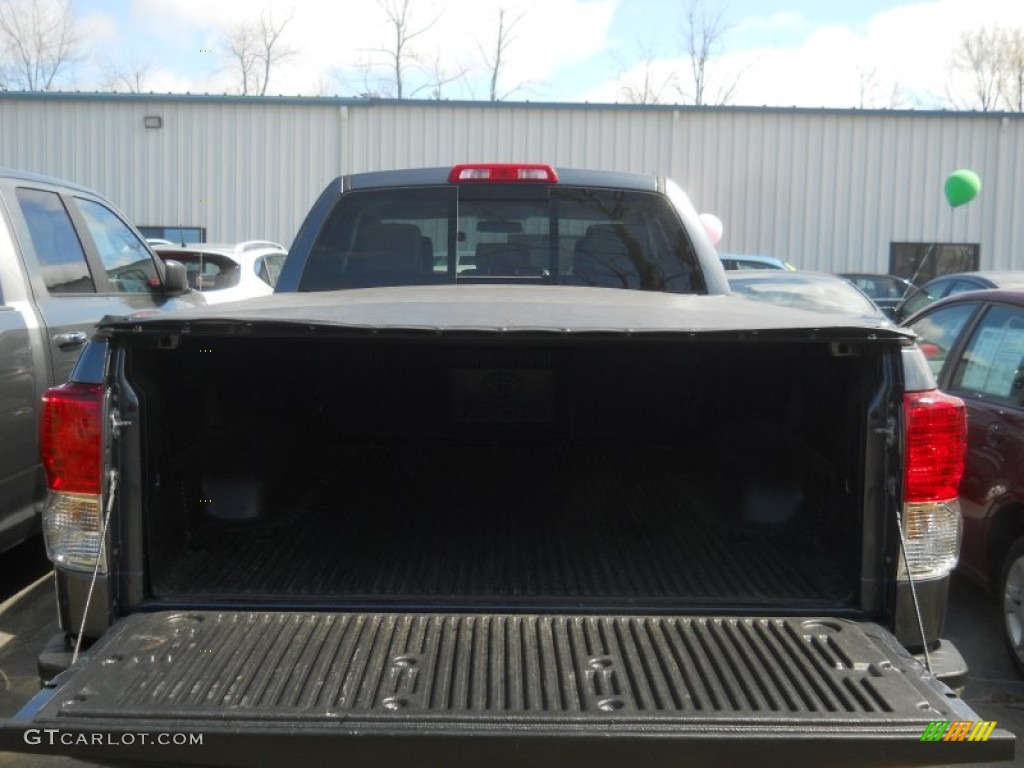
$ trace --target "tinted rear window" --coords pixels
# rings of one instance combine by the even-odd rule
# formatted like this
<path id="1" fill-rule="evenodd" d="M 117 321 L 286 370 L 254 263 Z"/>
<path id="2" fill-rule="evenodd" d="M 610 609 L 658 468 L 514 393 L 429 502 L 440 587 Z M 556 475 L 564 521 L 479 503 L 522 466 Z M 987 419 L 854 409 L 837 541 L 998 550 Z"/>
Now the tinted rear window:
<path id="1" fill-rule="evenodd" d="M 318 236 L 299 286 L 308 291 L 379 286 L 467 282 L 509 282 L 583 285 L 685 293 L 703 293 L 705 289 L 693 248 L 677 215 L 665 197 L 649 192 L 557 186 L 467 185 L 357 191 L 341 197 Z"/>
<path id="2" fill-rule="evenodd" d="M 199 252 L 164 251 L 159 254 L 166 260 L 175 260 L 185 265 L 188 282 L 191 288 L 198 291 L 220 290 L 236 286 L 240 280 L 240 268 L 237 262 L 226 256 Z"/>
<path id="3" fill-rule="evenodd" d="M 96 289 L 86 261 L 85 253 L 66 209 L 58 194 L 47 191 L 18 187 L 16 194 L 26 222 L 46 287 L 51 294 L 74 293 L 95 293 Z"/>

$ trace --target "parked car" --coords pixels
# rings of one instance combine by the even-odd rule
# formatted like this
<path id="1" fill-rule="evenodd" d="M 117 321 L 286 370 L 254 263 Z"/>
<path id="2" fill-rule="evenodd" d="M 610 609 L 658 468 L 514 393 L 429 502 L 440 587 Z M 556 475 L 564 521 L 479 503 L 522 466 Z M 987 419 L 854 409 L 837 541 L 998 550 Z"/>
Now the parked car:
<path id="1" fill-rule="evenodd" d="M 0 551 L 10 548 L 38 530 L 45 489 L 38 436 L 40 397 L 47 388 L 67 381 L 96 324 L 104 315 L 127 316 L 143 311 L 166 310 L 203 303 L 201 298 L 189 292 L 184 268 L 157 260 L 141 235 L 111 203 L 88 189 L 65 181 L 11 169 L 0 169 Z"/>
<path id="2" fill-rule="evenodd" d="M 783 270 L 792 271 L 796 269 L 792 264 L 776 257 L 772 256 L 731 253 L 721 253 L 720 257 L 723 267 L 727 270 Z"/>
<path id="3" fill-rule="evenodd" d="M 895 319 L 897 308 L 904 298 L 914 287 L 911 281 L 897 275 L 866 273 L 842 273 L 841 277 L 847 279 L 866 295 L 888 316 Z"/>
<path id="4" fill-rule="evenodd" d="M 195 290 L 203 294 L 209 304 L 241 300 L 271 294 L 287 254 L 286 250 L 279 244 L 266 241 L 248 241 L 233 245 L 198 244 L 182 246 L 158 246 L 155 251 L 161 258 L 179 261 L 186 266 L 189 285 Z"/>
<path id="5" fill-rule="evenodd" d="M 733 292 L 741 294 L 750 299 L 778 304 L 789 307 L 821 312 L 850 314 L 877 321 L 885 321 L 885 315 L 866 295 L 850 282 L 836 275 L 810 271 L 753 270 L 728 274 L 727 278 Z"/>
<path id="6" fill-rule="evenodd" d="M 964 476 L 959 488 L 963 518 L 963 536 L 959 569 L 969 578 L 995 593 L 1002 601 L 1006 643 L 1017 669 L 1024 673 L 1024 289 L 999 289 L 959 294 L 936 302 L 911 318 L 905 323 L 919 335 L 922 347 L 941 388 L 964 399 L 968 409 L 968 452 Z"/>
<path id="7" fill-rule="evenodd" d="M 945 297 L 971 291 L 1001 287 L 1006 288 L 1024 287 L 1024 271 L 976 271 L 942 275 L 931 280 L 907 295 L 896 311 L 898 321 L 906 320 L 933 302 Z"/>

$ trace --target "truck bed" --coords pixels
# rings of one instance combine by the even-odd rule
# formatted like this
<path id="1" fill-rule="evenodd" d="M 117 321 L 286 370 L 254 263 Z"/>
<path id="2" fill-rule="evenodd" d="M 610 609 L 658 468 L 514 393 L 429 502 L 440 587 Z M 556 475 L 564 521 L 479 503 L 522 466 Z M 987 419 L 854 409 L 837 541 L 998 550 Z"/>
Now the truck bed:
<path id="1" fill-rule="evenodd" d="M 694 473 L 677 472 L 689 460 L 682 450 L 664 447 L 577 447 L 467 448 L 360 446 L 329 454 L 325 463 L 337 468 L 296 499 L 293 508 L 270 522 L 218 521 L 207 516 L 194 528 L 183 551 L 157 585 L 159 595 L 299 595 L 403 602 L 430 597 L 443 603 L 579 605 L 580 599 L 603 607 L 708 602 L 720 605 L 723 599 L 751 603 L 789 599 L 835 605 L 851 599 L 853 586 L 837 567 L 832 552 L 815 543 L 809 532 L 732 524 L 716 503 L 716 491 Z"/>
<path id="2" fill-rule="evenodd" d="M 771 346 L 741 339 L 649 338 L 349 337 L 319 330 L 307 337 L 263 337 L 258 327 L 237 333 L 134 337 L 127 376 L 140 403 L 145 464 L 127 470 L 125 503 L 146 509 L 138 539 L 127 541 L 149 578 L 142 602 L 181 607 L 348 606 L 363 610 L 708 612 L 879 613 L 879 560 L 862 570 L 861 532 L 878 528 L 886 499 L 874 479 L 892 470 L 882 431 L 892 401 L 891 377 L 884 374 L 899 352 L 887 339 L 840 345 L 815 337 Z"/>

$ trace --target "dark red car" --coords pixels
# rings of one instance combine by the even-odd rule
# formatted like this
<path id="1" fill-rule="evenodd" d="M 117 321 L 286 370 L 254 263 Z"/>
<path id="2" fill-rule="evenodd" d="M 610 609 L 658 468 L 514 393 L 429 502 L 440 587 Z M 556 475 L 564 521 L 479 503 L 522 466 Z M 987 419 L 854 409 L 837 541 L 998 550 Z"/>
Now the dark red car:
<path id="1" fill-rule="evenodd" d="M 962 293 L 934 303 L 904 322 L 919 334 L 923 348 L 941 389 L 959 396 L 967 403 L 969 428 L 967 465 L 960 487 L 963 535 L 959 569 L 968 577 L 1002 597 L 1006 642 L 1018 670 L 1024 673 L 1024 290 L 997 289 Z"/>

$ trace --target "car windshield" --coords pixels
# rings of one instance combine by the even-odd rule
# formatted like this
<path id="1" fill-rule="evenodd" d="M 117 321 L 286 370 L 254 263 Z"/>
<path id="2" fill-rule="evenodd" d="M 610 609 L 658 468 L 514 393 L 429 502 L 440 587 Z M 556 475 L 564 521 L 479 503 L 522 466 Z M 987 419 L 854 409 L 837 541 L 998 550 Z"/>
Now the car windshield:
<path id="1" fill-rule="evenodd" d="M 884 300 L 897 300 L 903 297 L 908 286 L 901 279 L 882 276 L 853 275 L 846 277 L 870 298 Z"/>
<path id="2" fill-rule="evenodd" d="M 351 192 L 340 199 L 321 231 L 300 284 L 300 290 L 312 291 L 392 285 L 484 282 L 562 284 L 701 294 L 705 289 L 694 250 L 677 215 L 664 196 L 640 191 L 546 185 L 449 185 Z"/>

